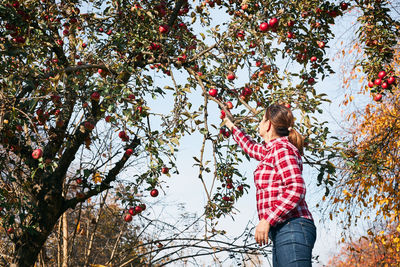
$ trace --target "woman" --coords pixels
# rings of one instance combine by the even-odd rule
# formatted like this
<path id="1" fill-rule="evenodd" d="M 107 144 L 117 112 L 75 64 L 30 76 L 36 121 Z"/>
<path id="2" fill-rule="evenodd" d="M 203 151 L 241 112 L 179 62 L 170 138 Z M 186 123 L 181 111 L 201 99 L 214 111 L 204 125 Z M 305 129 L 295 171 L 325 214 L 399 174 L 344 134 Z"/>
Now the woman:
<path id="1" fill-rule="evenodd" d="M 292 112 L 287 108 L 281 105 L 272 105 L 267 108 L 258 130 L 260 135 L 264 140 L 264 144 L 257 144 L 241 130 L 234 125 L 231 120 L 225 118 L 225 125 L 231 130 L 234 139 L 250 157 L 260 161 L 254 173 L 254 179 L 256 187 L 256 194 L 258 215 L 260 220 L 255 230 L 255 239 L 260 246 L 268 243 L 269 236 L 273 243 L 273 266 L 289 267 L 294 266 L 311 266 L 312 251 L 316 238 L 316 230 L 312 216 L 308 209 L 305 199 L 306 188 L 302 175 L 302 163 L 301 156 L 303 152 L 303 138 L 297 131 L 293 129 L 294 119 Z"/>

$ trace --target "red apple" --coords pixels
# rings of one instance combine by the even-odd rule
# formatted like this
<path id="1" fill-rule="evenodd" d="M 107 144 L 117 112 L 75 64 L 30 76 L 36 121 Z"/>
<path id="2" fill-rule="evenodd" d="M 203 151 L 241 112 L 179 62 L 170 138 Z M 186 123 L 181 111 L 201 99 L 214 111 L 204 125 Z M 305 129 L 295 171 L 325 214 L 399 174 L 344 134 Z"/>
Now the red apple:
<path id="1" fill-rule="evenodd" d="M 91 95 L 91 99 L 94 101 L 98 102 L 100 99 L 100 93 L 98 92 L 93 92 Z"/>
<path id="2" fill-rule="evenodd" d="M 131 156 L 133 153 L 133 149 L 129 148 L 125 151 L 125 155 L 127 156 Z"/>
<path id="3" fill-rule="evenodd" d="M 84 125 L 85 129 L 90 130 L 90 131 L 94 129 L 95 126 L 91 123 L 91 122 L 88 121 L 84 122 Z"/>
<path id="4" fill-rule="evenodd" d="M 345 9 L 346 11 L 348 7 L 348 3 L 344 2 L 341 2 L 340 4 L 340 8 L 344 11 Z"/>
<path id="5" fill-rule="evenodd" d="M 135 208 L 131 207 L 130 209 L 129 207 L 128 213 L 133 216 L 136 215 Z"/>
<path id="6" fill-rule="evenodd" d="M 169 26 L 165 24 L 159 26 L 159 31 L 161 34 L 168 33 L 169 29 Z"/>
<path id="7" fill-rule="evenodd" d="M 150 195 L 153 197 L 157 197 L 159 193 L 157 189 L 153 189 L 152 191 L 151 189 Z"/>
<path id="8" fill-rule="evenodd" d="M 259 25 L 259 29 L 263 32 L 267 31 L 269 26 L 267 22 L 264 22 Z"/>
<path id="9" fill-rule="evenodd" d="M 209 90 L 209 95 L 213 97 L 216 97 L 218 93 L 218 90 L 214 88 L 213 88 Z"/>
<path id="10" fill-rule="evenodd" d="M 393 84 L 395 82 L 395 78 L 396 77 L 392 76 L 388 78 L 387 81 L 388 84 Z"/>
<path id="11" fill-rule="evenodd" d="M 56 41 L 58 45 L 62 46 L 63 44 L 63 40 L 59 39 Z"/>
<path id="12" fill-rule="evenodd" d="M 256 61 L 256 66 L 259 67 L 261 66 L 261 61 Z"/>
<path id="13" fill-rule="evenodd" d="M 87 44 L 86 43 L 82 43 L 82 48 L 86 48 L 87 46 Z"/>
<path id="14" fill-rule="evenodd" d="M 318 41 L 317 44 L 319 48 L 324 48 L 325 47 L 325 43 L 322 41 Z"/>
<path id="15" fill-rule="evenodd" d="M 42 149 L 35 149 L 32 153 L 32 158 L 37 159 L 41 158 L 43 156 L 43 152 Z"/>
<path id="16" fill-rule="evenodd" d="M 317 61 L 317 57 L 316 56 L 312 56 L 310 59 L 311 62 L 313 62 Z"/>
<path id="17" fill-rule="evenodd" d="M 309 78 L 307 82 L 309 83 L 307 84 L 313 84 L 315 81 L 315 79 L 311 77 L 312 78 Z"/>
<path id="18" fill-rule="evenodd" d="M 15 228 L 11 227 L 7 229 L 7 233 L 9 234 L 13 234 L 14 233 L 14 229 Z"/>
<path id="19" fill-rule="evenodd" d="M 386 72 L 385 71 L 381 71 L 378 73 L 378 77 L 382 79 L 386 76 Z"/>
<path id="20" fill-rule="evenodd" d="M 129 222 L 132 221 L 132 215 L 130 214 L 126 214 L 124 218 L 125 222 Z"/>
<path id="21" fill-rule="evenodd" d="M 123 139 L 127 137 L 126 132 L 124 131 L 120 131 L 119 134 L 118 134 L 121 139 Z"/>
<path id="22" fill-rule="evenodd" d="M 169 170 L 169 168 L 167 167 L 162 167 L 161 172 L 164 174 L 168 174 Z"/>
<path id="23" fill-rule="evenodd" d="M 287 32 L 287 38 L 291 39 L 295 37 L 294 36 L 293 32 Z"/>
<path id="24" fill-rule="evenodd" d="M 387 82 L 383 82 L 381 86 L 383 89 L 387 89 L 388 87 L 388 83 Z"/>
<path id="25" fill-rule="evenodd" d="M 106 123 L 107 122 L 110 122 L 112 118 L 110 115 L 107 115 L 105 118 Z"/>
<path id="26" fill-rule="evenodd" d="M 291 21 L 288 21 L 287 26 L 290 27 L 294 26 L 295 22 L 293 20 L 289 20 Z"/>
<path id="27" fill-rule="evenodd" d="M 382 98 L 382 94 L 376 94 L 374 97 L 374 101 L 379 102 Z"/>
<path id="28" fill-rule="evenodd" d="M 230 201 L 230 197 L 228 196 L 224 196 L 221 198 L 225 201 Z"/>
<path id="29" fill-rule="evenodd" d="M 271 18 L 268 23 L 269 27 L 272 27 L 277 26 L 278 20 L 278 19 L 274 17 L 275 18 Z"/>
<path id="30" fill-rule="evenodd" d="M 243 185 L 240 185 L 236 188 L 241 192 L 243 191 Z"/>
<path id="31" fill-rule="evenodd" d="M 229 73 L 227 76 L 227 79 L 231 81 L 235 79 L 236 78 L 234 74 L 233 73 Z"/>
<path id="32" fill-rule="evenodd" d="M 142 209 L 142 211 L 146 210 L 146 205 L 143 203 L 140 204 L 140 205 Z"/>
<path id="33" fill-rule="evenodd" d="M 369 81 L 368 84 L 369 87 L 372 88 L 374 87 L 374 83 L 371 81 Z"/>
<path id="34" fill-rule="evenodd" d="M 221 113 L 220 118 L 223 119 L 226 117 L 226 114 L 224 110 L 221 110 Z"/>
<path id="35" fill-rule="evenodd" d="M 232 109 L 233 107 L 233 106 L 232 102 L 228 101 L 227 103 L 226 101 L 226 105 L 228 109 Z"/>
<path id="36" fill-rule="evenodd" d="M 134 208 L 136 213 L 141 213 L 143 211 L 141 206 L 139 204 L 138 206 L 134 206 L 136 207 Z"/>
<path id="37" fill-rule="evenodd" d="M 376 79 L 374 82 L 374 84 L 379 86 L 380 84 L 381 86 L 382 80 L 380 79 Z"/>

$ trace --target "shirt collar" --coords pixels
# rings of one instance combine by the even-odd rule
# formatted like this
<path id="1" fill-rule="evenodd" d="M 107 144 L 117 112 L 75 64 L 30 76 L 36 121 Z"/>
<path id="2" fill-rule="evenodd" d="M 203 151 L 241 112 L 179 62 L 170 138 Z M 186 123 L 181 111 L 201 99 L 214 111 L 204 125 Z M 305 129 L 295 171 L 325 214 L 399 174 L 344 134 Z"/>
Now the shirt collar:
<path id="1" fill-rule="evenodd" d="M 283 136 L 281 137 L 276 138 L 272 140 L 271 140 L 267 143 L 264 142 L 264 145 L 267 150 L 269 150 L 276 144 L 282 142 L 286 142 L 288 141 L 288 137 L 287 136 Z"/>

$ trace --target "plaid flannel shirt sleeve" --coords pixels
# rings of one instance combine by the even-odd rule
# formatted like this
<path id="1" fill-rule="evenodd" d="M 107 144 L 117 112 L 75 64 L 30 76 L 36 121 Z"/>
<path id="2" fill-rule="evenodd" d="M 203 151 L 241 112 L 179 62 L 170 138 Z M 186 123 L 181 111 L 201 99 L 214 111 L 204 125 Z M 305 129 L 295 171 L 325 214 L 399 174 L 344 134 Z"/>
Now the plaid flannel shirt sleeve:
<path id="1" fill-rule="evenodd" d="M 284 147 L 280 147 L 275 151 L 276 167 L 277 174 L 282 177 L 283 183 L 285 185 L 283 194 L 277 201 L 275 205 L 269 209 L 269 212 L 263 218 L 270 223 L 271 227 L 277 224 L 283 222 L 283 217 L 298 206 L 299 202 L 305 197 L 306 190 L 304 181 L 302 177 L 301 169 L 296 154 Z"/>
<path id="2" fill-rule="evenodd" d="M 251 139 L 251 137 L 246 134 L 241 130 L 235 126 L 234 126 L 232 130 L 232 134 L 233 138 L 238 144 L 250 157 L 254 158 L 259 161 L 260 161 L 264 158 L 266 154 L 266 150 L 264 146 L 260 144 L 258 144 Z"/>

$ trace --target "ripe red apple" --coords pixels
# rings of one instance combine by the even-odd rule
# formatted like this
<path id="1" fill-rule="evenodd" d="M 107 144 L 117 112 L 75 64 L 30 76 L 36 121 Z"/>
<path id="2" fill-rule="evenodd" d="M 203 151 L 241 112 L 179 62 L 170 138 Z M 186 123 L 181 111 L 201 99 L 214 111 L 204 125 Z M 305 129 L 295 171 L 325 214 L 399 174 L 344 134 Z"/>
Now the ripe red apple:
<path id="1" fill-rule="evenodd" d="M 382 94 L 376 94 L 374 97 L 374 101 L 379 102 L 382 98 Z"/>
<path id="2" fill-rule="evenodd" d="M 382 80 L 380 78 L 378 80 L 377 78 L 374 82 L 374 84 L 379 86 L 380 84 L 381 86 Z"/>
<path id="3" fill-rule="evenodd" d="M 146 210 L 146 205 L 143 203 L 140 204 L 140 205 L 142 209 L 142 211 Z"/>
<path id="4" fill-rule="evenodd" d="M 369 87 L 372 88 L 374 87 L 374 83 L 371 81 L 369 81 L 368 84 Z"/>
<path id="5" fill-rule="evenodd" d="M 131 207 L 130 209 L 129 207 L 128 213 L 133 216 L 136 215 L 135 208 Z"/>
<path id="6" fill-rule="evenodd" d="M 82 48 L 86 48 L 87 46 L 87 44 L 86 43 L 82 43 Z"/>
<path id="7" fill-rule="evenodd" d="M 224 196 L 221 198 L 225 201 L 230 201 L 230 197 L 228 196 Z"/>
<path id="8" fill-rule="evenodd" d="M 322 41 L 318 41 L 317 44 L 319 48 L 324 48 L 325 47 L 325 43 Z"/>
<path id="9" fill-rule="evenodd" d="M 91 99 L 94 101 L 98 102 L 100 99 L 100 93 L 98 92 L 93 92 L 91 95 Z"/>
<path id="10" fill-rule="evenodd" d="M 309 84 L 313 84 L 315 81 L 315 79 L 311 77 L 311 78 L 308 79 L 307 83 Z"/>
<path id="11" fill-rule="evenodd" d="M 218 92 L 218 90 L 214 88 L 210 89 L 208 93 L 209 93 L 210 96 L 215 97 L 217 96 Z"/>
<path id="12" fill-rule="evenodd" d="M 141 206 L 140 205 L 136 205 L 138 206 L 134 206 L 136 207 L 134 208 L 136 213 L 137 213 L 137 214 L 142 212 L 143 211 Z"/>
<path id="13" fill-rule="evenodd" d="M 342 2 L 340 3 L 340 7 L 343 11 L 347 10 L 348 6 L 348 3 L 344 2 Z"/>
<path id="14" fill-rule="evenodd" d="M 132 217 L 133 218 L 131 214 L 126 214 L 124 218 L 125 222 L 129 222 L 132 221 Z"/>
<path id="15" fill-rule="evenodd" d="M 378 73 L 378 77 L 382 79 L 386 76 L 386 72 L 385 71 L 381 71 Z"/>
<path id="16" fill-rule="evenodd" d="M 383 82 L 381 86 L 383 89 L 387 89 L 388 87 L 388 83 L 387 82 Z"/>
<path id="17" fill-rule="evenodd" d="M 313 62 L 317 61 L 317 57 L 316 56 L 312 56 L 310 59 L 311 62 Z"/>
<path id="18" fill-rule="evenodd" d="M 293 20 L 289 20 L 291 21 L 288 21 L 287 26 L 290 27 L 294 26 L 295 22 Z"/>
<path id="19" fill-rule="evenodd" d="M 236 78 L 234 74 L 233 73 L 229 73 L 227 76 L 227 79 L 231 81 L 235 79 Z"/>
<path id="20" fill-rule="evenodd" d="M 13 234 L 14 233 L 14 229 L 15 228 L 11 227 L 7 229 L 7 233 L 9 234 Z"/>
<path id="21" fill-rule="evenodd" d="M 226 114 L 224 110 L 221 110 L 221 113 L 220 118 L 223 119 L 226 117 Z"/>
<path id="22" fill-rule="evenodd" d="M 233 106 L 232 102 L 228 101 L 227 103 L 226 101 L 226 105 L 228 109 L 232 109 L 233 107 Z"/>
<path id="23" fill-rule="evenodd" d="M 37 159 L 41 158 L 43 156 L 43 152 L 42 149 L 35 149 L 32 153 L 32 158 Z"/>
<path id="24" fill-rule="evenodd" d="M 123 139 L 127 137 L 126 132 L 124 131 L 120 131 L 119 134 L 118 134 L 121 139 Z"/>
<path id="25" fill-rule="evenodd" d="M 161 34 L 168 33 L 169 29 L 169 26 L 165 24 L 159 26 L 159 31 Z"/>
<path id="26" fill-rule="evenodd" d="M 294 36 L 293 32 L 287 32 L 287 38 L 291 39 L 295 37 Z"/>
<path id="27" fill-rule="evenodd" d="M 256 61 L 256 66 L 259 67 L 261 66 L 261 61 Z"/>
<path id="28" fill-rule="evenodd" d="M 243 191 L 243 185 L 240 185 L 236 188 L 241 192 Z"/>
<path id="29" fill-rule="evenodd" d="M 157 189 L 153 189 L 152 191 L 151 189 L 150 195 L 153 197 L 157 197 L 159 193 Z"/>
<path id="30" fill-rule="evenodd" d="M 125 155 L 127 156 L 131 156 L 133 153 L 133 149 L 129 148 L 125 151 Z"/>
<path id="31" fill-rule="evenodd" d="M 167 167 L 162 167 L 161 172 L 164 174 L 168 174 L 169 172 L 169 168 Z"/>
<path id="32" fill-rule="evenodd" d="M 393 84 L 395 82 L 395 78 L 396 77 L 392 76 L 388 78 L 387 81 L 388 84 Z"/>
<path id="33" fill-rule="evenodd" d="M 277 26 L 278 20 L 278 19 L 274 17 L 270 19 L 268 23 L 269 27 L 272 27 Z"/>
<path id="34" fill-rule="evenodd" d="M 259 25 L 259 29 L 263 32 L 267 31 L 269 26 L 267 22 L 264 22 Z"/>
<path id="35" fill-rule="evenodd" d="M 63 40 L 59 39 L 56 41 L 59 46 L 62 46 L 63 44 Z"/>
<path id="36" fill-rule="evenodd" d="M 83 123 L 85 124 L 84 125 L 85 129 L 90 130 L 90 131 L 94 129 L 95 125 L 88 121 L 87 121 Z"/>
<path id="37" fill-rule="evenodd" d="M 110 122 L 112 118 L 110 115 L 107 115 L 105 118 L 106 123 L 107 122 Z"/>

